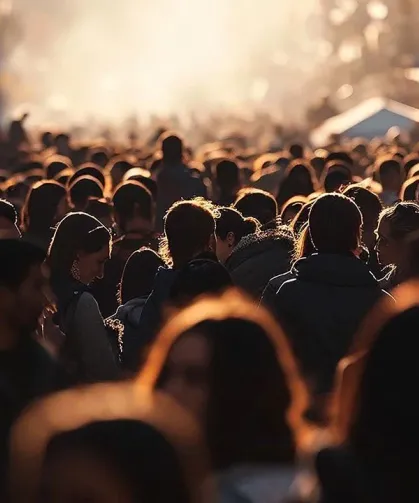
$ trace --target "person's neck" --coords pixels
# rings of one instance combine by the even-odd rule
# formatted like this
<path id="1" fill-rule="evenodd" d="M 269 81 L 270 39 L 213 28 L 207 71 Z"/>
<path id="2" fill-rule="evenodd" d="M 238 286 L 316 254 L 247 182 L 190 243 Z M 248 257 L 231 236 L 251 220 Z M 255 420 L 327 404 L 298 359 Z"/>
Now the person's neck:
<path id="1" fill-rule="evenodd" d="M 131 234 L 141 234 L 139 235 L 148 234 L 153 232 L 153 227 L 151 222 L 145 219 L 139 217 L 134 219 L 127 223 L 124 234 L 126 235 Z"/>
<path id="2" fill-rule="evenodd" d="M 5 320 L 0 319 L 0 351 L 8 351 L 14 349 L 18 343 L 20 337 L 17 331 L 10 326 Z"/>

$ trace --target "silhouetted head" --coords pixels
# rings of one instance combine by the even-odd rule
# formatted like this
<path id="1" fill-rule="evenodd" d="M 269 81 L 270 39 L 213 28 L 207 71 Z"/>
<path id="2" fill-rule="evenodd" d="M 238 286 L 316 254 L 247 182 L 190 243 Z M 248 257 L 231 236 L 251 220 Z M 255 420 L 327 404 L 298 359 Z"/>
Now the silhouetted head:
<path id="1" fill-rule="evenodd" d="M 48 280 L 42 265 L 45 259 L 45 252 L 39 248 L 22 240 L 12 239 L 3 239 L 0 245 L 0 318 L 3 326 L 9 328 L 11 333 L 4 331 L 0 340 L 1 350 L 12 349 L 17 342 L 20 336 L 29 336 L 37 327 L 38 321 L 47 302 L 46 295 Z"/>
<path id="2" fill-rule="evenodd" d="M 178 136 L 171 134 L 165 133 L 161 140 L 161 147 L 163 158 L 164 163 L 178 163 L 182 162 L 184 149 L 183 145 L 183 141 Z"/>
<path id="3" fill-rule="evenodd" d="M 113 225 L 113 210 L 112 205 L 105 199 L 90 198 L 86 206 L 84 212 L 94 217 L 100 221 L 106 228 L 111 229 Z"/>
<path id="4" fill-rule="evenodd" d="M 295 218 L 303 207 L 308 201 L 307 197 L 301 196 L 295 196 L 290 199 L 282 206 L 281 217 L 281 223 L 285 225 L 289 225 Z"/>
<path id="5" fill-rule="evenodd" d="M 409 252 L 408 245 L 408 237 L 419 230 L 419 205 L 412 202 L 402 202 L 382 211 L 380 216 L 377 231 L 377 248 L 379 259 L 382 265 L 386 265 L 393 264 L 397 266 L 402 266 L 407 264 Z"/>
<path id="6" fill-rule="evenodd" d="M 375 243 L 375 237 L 374 233 L 377 227 L 379 217 L 382 210 L 383 209 L 382 204 L 378 196 L 366 188 L 356 185 L 351 185 L 344 190 L 343 194 L 352 199 L 356 203 L 362 214 L 363 220 L 363 241 L 371 250 Z"/>
<path id="7" fill-rule="evenodd" d="M 301 419 L 301 412 L 305 404 L 306 394 L 286 339 L 273 320 L 264 309 L 254 309 L 253 304 L 234 293 L 229 293 L 216 300 L 201 300 L 179 313 L 165 326 L 151 349 L 150 356 L 139 378 L 139 382 L 160 388 L 170 395 L 198 418 L 206 433 L 213 469 L 219 471 L 238 465 L 288 464 L 293 462 L 296 448 L 295 433 Z"/>
<path id="8" fill-rule="evenodd" d="M 17 222 L 18 218 L 17 216 L 17 212 L 13 204 L 6 200 L 0 198 L 0 239 L 17 239 L 21 237 L 21 234 L 18 227 Z"/>
<path id="9" fill-rule="evenodd" d="M 54 282 L 72 277 L 86 284 L 91 283 L 94 279 L 103 277 L 104 265 L 109 258 L 110 252 L 111 237 L 109 231 L 95 218 L 85 213 L 70 213 L 57 225 L 48 253 L 48 264 L 51 270 L 51 275 Z"/>
<path id="10" fill-rule="evenodd" d="M 112 200 L 114 208 L 114 215 L 116 223 L 124 233 L 131 231 L 150 231 L 154 229 L 155 215 L 155 204 L 151 192 L 143 185 L 136 181 L 127 181 L 119 185 L 115 191 Z"/>
<path id="11" fill-rule="evenodd" d="M 216 237 L 217 241 L 216 246 L 216 252 L 218 260 L 224 264 L 242 238 L 259 230 L 260 226 L 258 221 L 252 217 L 244 218 L 240 212 L 233 208 L 218 208 L 219 216 L 216 222 Z"/>
<path id="12" fill-rule="evenodd" d="M 222 160 L 216 165 L 215 172 L 215 181 L 221 191 L 226 192 L 233 192 L 238 190 L 240 186 L 240 171 L 238 165 L 234 161 L 228 160 Z"/>
<path id="13" fill-rule="evenodd" d="M 384 190 L 390 190 L 395 191 L 398 193 L 403 182 L 404 177 L 402 167 L 399 161 L 394 159 L 387 159 L 383 161 L 378 163 L 377 168 L 380 183 L 382 184 Z"/>
<path id="14" fill-rule="evenodd" d="M 164 220 L 164 230 L 165 236 L 162 248 L 162 252 L 165 259 L 173 264 L 176 269 L 181 268 L 202 253 L 215 250 L 215 222 L 212 206 L 203 200 L 198 199 L 194 200 L 176 202 L 168 211 Z"/>
<path id="15" fill-rule="evenodd" d="M 256 189 L 242 189 L 239 193 L 234 206 L 245 218 L 250 217 L 256 218 L 263 226 L 267 225 L 276 220 L 278 216 L 278 206 L 276 200 L 270 193 Z"/>
<path id="16" fill-rule="evenodd" d="M 68 169 L 72 169 L 72 163 L 68 158 L 61 156 L 54 156 L 50 158 L 45 162 L 45 168 L 46 178 L 51 180 L 56 178 L 60 173 Z"/>
<path id="17" fill-rule="evenodd" d="M 56 223 L 63 218 L 67 211 L 67 192 L 64 186 L 52 180 L 38 182 L 33 185 L 27 196 L 22 212 L 22 224 L 25 231 L 41 235 L 48 234 Z"/>
<path id="18" fill-rule="evenodd" d="M 285 171 L 284 178 L 279 189 L 277 197 L 277 202 L 279 207 L 282 208 L 285 203 L 294 196 L 308 196 L 312 193 L 315 192 L 317 183 L 316 176 L 314 170 L 309 163 L 302 160 L 294 160 Z"/>
<path id="19" fill-rule="evenodd" d="M 69 187 L 69 196 L 70 202 L 72 206 L 75 210 L 84 210 L 86 207 L 90 198 L 95 198 L 99 199 L 103 198 L 103 186 L 101 186 L 99 181 L 91 176 L 83 176 L 76 179 Z"/>
<path id="20" fill-rule="evenodd" d="M 400 194 L 400 199 L 403 201 L 413 201 L 417 202 L 417 193 L 419 185 L 419 176 L 416 176 L 407 180 L 406 180 L 402 186 Z"/>
<path id="21" fill-rule="evenodd" d="M 337 194 L 326 194 L 316 199 L 311 208 L 309 216 L 309 226 L 310 234 L 314 247 L 319 253 L 342 254 L 347 254 L 356 251 L 361 243 L 362 222 L 362 215 L 356 204 L 349 198 L 343 195 Z"/>
<path id="22" fill-rule="evenodd" d="M 157 253 L 152 250 L 147 248 L 143 248 L 132 253 L 125 265 L 120 286 L 120 302 L 123 304 L 133 299 L 138 298 L 148 297 L 153 289 L 155 276 L 159 268 L 164 266 L 164 263 Z"/>
<path id="23" fill-rule="evenodd" d="M 99 182 L 102 187 L 105 187 L 106 183 L 105 177 L 103 172 L 99 166 L 95 164 L 91 163 L 86 163 L 81 165 L 73 175 L 69 181 L 69 185 L 73 184 L 75 180 L 84 176 L 90 176 L 94 178 Z"/>
<path id="24" fill-rule="evenodd" d="M 323 175 L 323 184 L 325 192 L 329 193 L 342 191 L 342 187 L 343 188 L 352 183 L 352 175 L 351 171 L 350 166 L 342 162 L 333 161 L 326 164 L 325 171 Z"/>

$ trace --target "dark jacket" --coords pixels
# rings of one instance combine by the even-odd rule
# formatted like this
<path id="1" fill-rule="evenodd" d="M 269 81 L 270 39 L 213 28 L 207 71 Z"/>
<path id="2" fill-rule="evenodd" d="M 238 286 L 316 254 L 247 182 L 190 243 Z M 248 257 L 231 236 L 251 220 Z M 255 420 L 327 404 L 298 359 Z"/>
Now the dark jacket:
<path id="1" fill-rule="evenodd" d="M 152 292 L 146 301 L 141 313 L 140 319 L 137 328 L 138 339 L 131 338 L 129 348 L 124 349 L 124 357 L 125 367 L 132 371 L 138 370 L 141 358 L 141 353 L 143 349 L 153 341 L 157 334 L 162 322 L 163 307 L 169 299 L 172 286 L 178 274 L 178 270 L 160 267 L 156 275 Z"/>
<path id="2" fill-rule="evenodd" d="M 59 366 L 46 350 L 32 338 L 28 337 L 22 340 L 15 349 L 8 351 L 0 351 L 0 498 L 2 502 L 3 491 L 5 487 L 4 480 L 7 464 L 7 444 L 10 427 L 24 408 L 35 399 L 61 388 L 65 381 L 64 375 Z"/>
<path id="3" fill-rule="evenodd" d="M 286 282 L 280 288 L 275 296 L 274 305 L 275 314 L 287 333 L 303 371 L 315 394 L 327 393 L 331 390 L 337 363 L 347 352 L 353 338 L 363 319 L 376 302 L 384 293 L 366 265 L 352 254 L 344 255 L 315 254 L 297 262 L 293 269 L 296 278 Z"/>
<path id="4" fill-rule="evenodd" d="M 225 265 L 231 276 L 235 285 L 241 288 L 253 297 L 259 300 L 270 279 L 289 270 L 293 246 L 293 239 L 289 233 L 280 230 L 278 231 L 268 231 L 258 234 L 253 234 L 243 238 L 228 259 Z"/>

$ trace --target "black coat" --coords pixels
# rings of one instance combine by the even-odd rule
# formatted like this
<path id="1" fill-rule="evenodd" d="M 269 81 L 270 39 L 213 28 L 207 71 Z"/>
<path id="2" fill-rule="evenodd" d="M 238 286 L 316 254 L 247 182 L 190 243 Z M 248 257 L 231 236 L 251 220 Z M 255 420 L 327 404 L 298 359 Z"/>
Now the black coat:
<path id="1" fill-rule="evenodd" d="M 341 255 L 315 254 L 297 262 L 293 269 L 295 277 L 281 286 L 276 294 L 273 306 L 277 317 L 289 337 L 304 374 L 310 383 L 315 394 L 329 392 L 332 387 L 337 364 L 345 355 L 361 322 L 376 302 L 384 293 L 366 265 L 352 254 Z"/>
<path id="2" fill-rule="evenodd" d="M 260 234 L 253 234 L 243 238 L 227 261 L 225 265 L 231 276 L 235 285 L 243 290 L 253 297 L 259 299 L 270 279 L 289 270 L 293 246 L 293 239 L 288 233 L 280 231 L 267 231 Z"/>

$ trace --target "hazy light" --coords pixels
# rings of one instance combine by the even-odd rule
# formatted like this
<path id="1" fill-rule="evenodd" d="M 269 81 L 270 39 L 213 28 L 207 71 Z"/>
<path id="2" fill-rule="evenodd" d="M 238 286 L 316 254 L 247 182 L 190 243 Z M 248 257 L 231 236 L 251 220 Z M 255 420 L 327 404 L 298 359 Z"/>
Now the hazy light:
<path id="1" fill-rule="evenodd" d="M 269 82 L 265 79 L 260 78 L 254 81 L 252 87 L 251 92 L 251 96 L 254 101 L 262 101 L 265 97 L 269 89 Z"/>
<path id="2" fill-rule="evenodd" d="M 336 97 L 341 100 L 344 100 L 349 98 L 353 95 L 354 91 L 353 87 L 349 84 L 345 84 L 338 89 L 336 93 Z"/>
<path id="3" fill-rule="evenodd" d="M 362 49 L 359 43 L 353 42 L 347 42 L 342 44 L 339 50 L 339 56 L 342 62 L 349 63 L 358 59 L 362 56 Z"/>
<path id="4" fill-rule="evenodd" d="M 372 19 L 379 20 L 383 20 L 387 18 L 388 16 L 389 11 L 387 6 L 379 0 L 373 0 L 368 3 L 367 8 L 368 13 Z"/>

